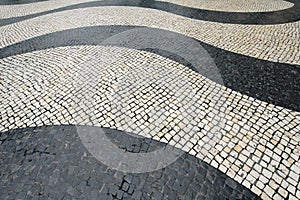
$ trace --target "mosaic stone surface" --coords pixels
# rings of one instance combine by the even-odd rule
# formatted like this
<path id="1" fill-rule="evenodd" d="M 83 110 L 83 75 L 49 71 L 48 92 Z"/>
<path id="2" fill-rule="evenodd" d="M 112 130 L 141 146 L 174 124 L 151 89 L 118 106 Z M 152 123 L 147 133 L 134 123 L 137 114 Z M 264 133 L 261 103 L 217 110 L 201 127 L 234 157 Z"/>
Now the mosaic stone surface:
<path id="1" fill-rule="evenodd" d="M 90 154 L 86 150 L 82 144 L 74 126 L 48 126 L 50 127 L 27 128 L 1 133 L 1 152 L 6 156 L 1 159 L 1 179 L 0 184 L 1 190 L 0 195 L 2 199 L 13 198 L 47 198 L 64 199 L 68 198 L 109 199 L 189 199 L 203 199 L 207 198 L 218 199 L 228 198 L 243 199 L 259 199 L 253 193 L 230 178 L 206 163 L 186 153 L 171 165 L 165 168 L 154 172 L 144 173 L 125 173 L 110 169 L 106 166 L 100 163 Z M 135 153 L 144 152 L 150 152 L 157 148 L 162 148 L 166 145 L 150 139 L 142 138 L 136 138 L 122 132 L 108 129 L 104 129 L 107 137 L 121 149 L 126 149 L 126 151 Z M 99 129 L 101 128 L 85 127 L 85 129 Z"/>
<path id="2" fill-rule="evenodd" d="M 273 1 L 266 5 L 262 0 L 260 9 L 271 12 L 257 13 L 257 25 L 248 25 L 242 16 L 254 17 L 249 12 L 254 6 L 242 11 L 232 23 L 214 21 L 218 16 L 227 15 L 229 21 L 238 8 L 229 4 L 221 11 L 217 8 L 210 8 L 211 15 L 201 18 L 205 11 L 191 1 L 183 5 L 178 1 L 125 2 L 113 1 L 68 1 L 60 2 L 51 0 L 13 5 L 0 5 L 3 10 L 1 22 L 0 57 L 0 154 L 1 198 L 52 198 L 157 199 L 289 199 L 300 199 L 300 158 L 299 53 L 299 24 L 296 13 L 299 3 L 292 1 Z M 271 20 L 275 16 L 283 13 L 283 18 Z M 240 2 L 241 7 L 247 8 L 247 2 Z M 287 8 L 272 7 L 277 3 Z M 267 13 L 270 18 L 262 19 Z"/>
<path id="3" fill-rule="evenodd" d="M 242 1 L 228 0 L 224 1 L 218 0 L 209 1 L 201 0 L 203 1 L 185 0 L 162 0 L 164 1 L 190 7 L 208 10 L 220 11 L 231 12 L 260 12 L 275 11 L 287 9 L 293 6 L 294 6 L 294 4 L 288 1 L 277 0 L 269 1 L 261 1 L 263 0 L 257 1 L 254 0 L 250 1 Z"/>
<path id="4" fill-rule="evenodd" d="M 16 5 L 25 4 L 34 3 L 42 1 L 48 1 L 46 0 L 4 0 L 0 2 L 0 5 Z"/>
<path id="5" fill-rule="evenodd" d="M 158 54 L 180 63 L 198 72 L 213 81 L 254 98 L 297 111 L 300 111 L 299 94 L 294 92 L 300 90 L 299 82 L 300 74 L 300 69 L 296 66 L 264 61 L 233 53 L 231 53 L 180 34 L 177 34 L 173 32 L 136 26 L 97 26 L 95 27 L 86 27 L 66 30 L 44 35 L 21 42 L 4 48 L 0 50 L 0 58 L 8 57 L 13 55 L 56 47 L 86 45 L 110 45 L 124 47 L 134 49 L 140 49 Z M 160 42 L 163 34 L 164 42 Z M 176 38 L 177 43 L 171 43 Z M 200 55 L 194 58 L 193 54 Z M 131 39 L 124 37 L 130 35 Z M 207 59 L 208 55 L 212 59 Z M 172 49 L 173 53 L 169 51 Z"/>
<path id="6" fill-rule="evenodd" d="M 12 14 L 9 14 L 12 10 L 6 10 L 5 19 L 0 20 L 0 25 L 5 25 L 25 20 L 52 13 L 59 12 L 66 10 L 72 10 L 81 8 L 85 8 L 107 6 L 123 6 L 147 8 L 159 10 L 194 19 L 217 22 L 235 24 L 279 24 L 298 21 L 300 16 L 298 12 L 300 4 L 298 0 L 288 0 L 291 2 L 286 2 L 291 6 L 285 9 L 274 11 L 264 12 L 236 12 L 236 5 L 240 10 L 242 6 L 244 9 L 251 5 L 255 8 L 255 3 L 247 2 L 246 1 L 225 6 L 232 12 L 224 11 L 219 11 L 218 7 L 216 10 L 194 8 L 194 7 L 185 6 L 178 4 L 171 3 L 167 1 L 159 1 L 137 0 L 128 1 L 108 0 L 104 0 L 102 1 L 85 1 L 75 4 L 63 7 L 56 7 L 55 5 L 53 10 L 48 4 L 41 4 L 42 9 L 35 9 L 37 12 L 32 13 L 33 10 L 25 8 L 25 12 L 31 13 L 27 15 L 10 18 L 6 18 Z M 217 6 L 218 2 L 210 2 L 209 5 Z M 194 4 L 190 2 L 186 2 L 187 5 Z M 73 4 L 76 1 L 71 0 Z"/>
<path id="7" fill-rule="evenodd" d="M 59 12 L 23 21 L 9 25 L 0 27 L 4 39 L 0 41 L 0 47 L 5 47 L 22 41 L 34 37 L 62 30 L 89 26 L 118 24 L 116 25 L 125 25 L 146 26 L 155 28 L 159 28 L 172 31 L 186 35 L 222 49 L 241 54 L 257 58 L 274 62 L 288 63 L 296 65 L 300 64 L 299 49 L 299 44 L 300 38 L 298 29 L 299 27 L 299 22 L 290 23 L 266 26 L 256 25 L 246 25 L 226 24 L 196 20 L 156 10 L 131 7 L 109 7 L 94 7 L 82 9 Z"/>

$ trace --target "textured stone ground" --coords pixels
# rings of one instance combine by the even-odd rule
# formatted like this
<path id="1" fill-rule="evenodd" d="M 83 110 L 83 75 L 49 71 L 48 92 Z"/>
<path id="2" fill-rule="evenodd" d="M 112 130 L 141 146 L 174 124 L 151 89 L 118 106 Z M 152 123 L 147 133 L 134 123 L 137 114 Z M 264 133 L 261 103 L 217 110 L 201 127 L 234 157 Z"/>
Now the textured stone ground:
<path id="1" fill-rule="evenodd" d="M 226 1 L 217 0 L 207 1 L 203 0 L 199 1 L 189 0 L 170 0 L 165 2 L 170 2 L 175 4 L 179 4 L 185 6 L 203 9 L 208 10 L 218 11 L 233 12 L 260 12 L 275 11 L 287 9 L 293 6 L 294 4 L 290 2 L 281 0 L 265 1 L 261 0 L 261 1 L 250 0 L 246 1 L 224 0 Z"/>
<path id="2" fill-rule="evenodd" d="M 258 199 L 255 195 L 247 189 L 231 179 L 218 170 L 186 153 L 173 163 L 165 168 L 153 172 L 143 173 L 125 173 L 121 171 L 117 171 L 109 168 L 97 160 L 90 154 L 86 150 L 76 132 L 76 128 L 72 126 L 47 126 L 49 127 L 29 128 L 7 132 L 1 135 L 1 139 L 5 141 L 1 146 L 1 152 L 6 155 L 1 161 L 1 166 L 5 166 L 1 175 L 1 199 L 20 198 L 39 198 L 68 199 L 74 197 L 82 199 L 182 199 L 202 199 L 206 198 L 217 199 L 229 198 L 248 199 Z M 163 148 L 165 145 L 150 139 L 133 137 L 125 133 L 119 132 L 113 130 L 105 129 L 108 138 L 116 144 L 119 148 L 127 151 L 136 153 L 153 151 L 157 148 Z M 87 127 L 87 131 L 88 129 L 96 129 L 92 127 Z"/>
<path id="3" fill-rule="evenodd" d="M 239 4 L 217 1 L 213 4 L 206 1 L 201 7 L 194 1 L 63 1 L 5 1 L 1 3 L 0 76 L 0 154 L 1 198 L 53 198 L 154 199 L 275 199 L 300 199 L 300 133 L 300 110 L 299 3 L 295 1 L 262 1 L 256 5 L 242 0 Z M 224 21 L 220 16 L 228 16 Z"/>

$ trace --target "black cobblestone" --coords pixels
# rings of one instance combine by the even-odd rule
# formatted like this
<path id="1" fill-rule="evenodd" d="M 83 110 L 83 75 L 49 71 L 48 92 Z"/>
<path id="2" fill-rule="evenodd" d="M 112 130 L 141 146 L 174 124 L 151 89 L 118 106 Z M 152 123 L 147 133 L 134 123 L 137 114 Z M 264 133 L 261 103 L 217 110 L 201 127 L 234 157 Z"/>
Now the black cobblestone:
<path id="1" fill-rule="evenodd" d="M 0 5 L 15 5 L 26 4 L 40 2 L 47 1 L 49 0 L 1 0 L 0 3 Z"/>
<path id="2" fill-rule="evenodd" d="M 241 93 L 256 99 L 297 111 L 300 111 L 300 93 L 294 91 L 300 91 L 300 66 L 285 63 L 273 62 L 258 59 L 247 56 L 234 53 L 212 46 L 200 41 L 196 41 L 207 51 L 214 61 L 222 78 L 222 83 L 212 74 L 207 74 L 196 66 L 191 65 L 188 60 L 177 55 L 158 49 L 142 49 L 165 57 L 166 57 L 182 64 L 198 72 L 208 78 L 216 82 Z M 136 28 L 144 28 L 136 26 L 119 26 L 100 26 L 79 28 L 61 31 L 37 37 L 14 44 L 0 49 L 0 58 L 4 58 L 10 56 L 45 49 L 64 46 L 85 45 L 100 45 L 106 39 L 118 33 Z M 139 48 L 130 43 L 119 46 L 130 48 Z M 153 30 L 160 31 L 163 35 L 172 32 L 149 28 L 149 30 Z M 178 34 L 178 37 L 188 37 Z M 147 145 L 143 144 L 145 149 L 147 149 Z"/>
<path id="3" fill-rule="evenodd" d="M 47 127 L 29 128 L 21 129 L 0 133 L 0 136 L 3 143 L 0 147 L 0 187 L 1 185 L 0 195 L 1 199 L 9 199 L 14 198 L 29 199 L 33 198 L 72 199 L 76 198 L 81 199 L 227 199 L 259 199 L 252 192 L 234 181 L 224 174 L 200 160 L 186 153 L 175 162 L 167 167 L 157 171 L 138 174 L 126 173 L 110 169 L 98 161 L 87 152 L 76 132 L 76 126 L 45 126 Z M 151 141 L 145 138 L 136 138 L 126 133 L 109 129 L 104 129 L 109 139 L 119 146 L 126 146 L 147 141 L 150 147 L 148 151 L 163 147 L 163 144 L 153 140 Z"/>
<path id="4" fill-rule="evenodd" d="M 228 12 L 207 10 L 189 7 L 175 4 L 167 2 L 150 0 L 133 0 L 129 1 L 107 0 L 99 1 L 87 2 L 68 6 L 38 13 L 26 15 L 24 16 L 5 19 L 0 19 L 0 26 L 6 25 L 17 22 L 41 16 L 48 14 L 59 12 L 67 10 L 72 10 L 81 8 L 85 8 L 101 6 L 129 6 L 149 8 L 155 9 L 195 19 L 225 23 L 240 24 L 278 24 L 283 23 L 294 22 L 300 20 L 300 16 L 299 12 L 300 4 L 298 0 L 286 0 L 292 3 L 295 3 L 293 7 L 286 9 L 277 11 L 263 12 Z M 39 0 L 25 0 L 23 1 L 29 3 L 30 1 L 34 2 Z M 11 4 L 8 0 L 7 0 L 2 4 Z M 12 0 L 11 2 L 17 2 Z"/>

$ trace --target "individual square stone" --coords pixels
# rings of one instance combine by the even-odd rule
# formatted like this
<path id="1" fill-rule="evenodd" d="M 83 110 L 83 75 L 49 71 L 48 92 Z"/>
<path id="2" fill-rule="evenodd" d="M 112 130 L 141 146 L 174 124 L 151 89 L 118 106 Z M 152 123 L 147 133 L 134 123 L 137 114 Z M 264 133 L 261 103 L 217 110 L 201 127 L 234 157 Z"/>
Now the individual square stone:
<path id="1" fill-rule="evenodd" d="M 272 173 L 268 170 L 267 169 L 263 169 L 262 173 L 266 178 L 270 179 L 272 177 Z"/>
<path id="2" fill-rule="evenodd" d="M 271 200 L 271 199 L 267 194 L 266 192 L 263 192 L 261 196 L 261 198 L 267 200 Z"/>
<path id="3" fill-rule="evenodd" d="M 269 195 L 267 196 L 272 197 L 275 192 L 271 187 L 267 185 L 264 189 L 264 191 Z"/>
<path id="4" fill-rule="evenodd" d="M 260 189 L 255 186 L 252 186 L 251 190 L 257 195 L 260 196 L 262 192 Z"/>
<path id="5" fill-rule="evenodd" d="M 279 188 L 278 193 L 284 198 L 286 198 L 288 194 L 288 193 L 285 189 L 281 188 Z"/>
<path id="6" fill-rule="evenodd" d="M 289 185 L 287 189 L 291 194 L 295 195 L 296 189 L 293 185 Z"/>
<path id="7" fill-rule="evenodd" d="M 258 180 L 256 184 L 257 187 L 261 190 L 263 190 L 265 188 L 265 184 Z"/>

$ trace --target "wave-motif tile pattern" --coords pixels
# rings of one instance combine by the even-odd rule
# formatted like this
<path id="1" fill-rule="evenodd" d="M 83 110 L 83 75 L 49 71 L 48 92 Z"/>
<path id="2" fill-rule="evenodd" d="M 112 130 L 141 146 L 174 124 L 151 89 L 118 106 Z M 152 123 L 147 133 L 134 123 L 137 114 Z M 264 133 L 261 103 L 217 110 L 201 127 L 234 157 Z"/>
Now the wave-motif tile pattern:
<path id="1" fill-rule="evenodd" d="M 84 45 L 109 45 L 143 50 L 153 52 L 185 65 L 209 79 L 232 89 L 236 91 L 263 101 L 291 109 L 295 111 L 300 111 L 299 94 L 294 92 L 300 90 L 300 69 L 296 66 L 259 60 L 238 54 L 228 52 L 180 34 L 159 29 L 131 26 L 97 26 L 95 27 L 86 27 L 61 31 L 37 37 L 0 49 L 0 58 L 35 51 L 57 47 Z"/>
<path id="2" fill-rule="evenodd" d="M 292 110 L 255 98 L 255 89 L 252 97 L 245 95 L 226 87 L 203 72 L 191 69 L 200 66 L 188 63 L 162 49 L 144 48 L 140 49 L 129 46 L 81 42 L 82 38 L 70 38 L 60 48 L 45 46 L 40 48 L 32 42 L 40 42 L 54 32 L 67 33 L 71 30 L 82 31 L 105 25 L 119 25 L 120 30 L 126 27 L 144 26 L 168 30 L 197 39 L 206 47 L 222 70 L 233 68 L 219 62 L 228 61 L 238 68 L 237 61 L 230 60 L 242 55 L 249 56 L 261 68 L 278 71 L 278 67 L 288 67 L 293 76 L 285 75 L 290 78 L 296 77 L 290 84 L 297 84 L 297 75 L 300 61 L 299 9 L 300 3 L 296 0 L 288 0 L 295 5 L 286 9 L 267 12 L 248 13 L 229 6 L 224 10 L 203 10 L 190 5 L 181 5 L 180 0 L 160 1 L 99 1 L 69 0 L 64 2 L 56 1 L 47 1 L 21 5 L 1 5 L 0 22 L 1 37 L 0 42 L 1 53 L 0 68 L 0 141 L 3 157 L 0 161 L 3 171 L 0 183 L 2 188 L 0 195 L 4 199 L 13 194 L 2 191 L 10 191 L 13 183 L 17 184 L 17 199 L 51 193 L 52 189 L 42 185 L 58 184 L 68 197 L 86 194 L 86 187 L 100 182 L 91 178 L 100 174 L 108 178 L 101 182 L 105 185 L 91 192 L 92 197 L 129 198 L 171 198 L 175 195 L 180 198 L 199 198 L 206 197 L 215 199 L 224 195 L 230 198 L 257 198 L 254 193 L 263 199 L 300 199 L 300 134 L 300 114 L 297 108 Z M 89 165 L 83 162 L 77 177 L 71 176 L 76 169 L 66 170 L 65 162 L 57 167 L 57 159 L 64 161 L 74 157 L 76 162 L 87 156 L 81 151 L 67 151 L 75 147 L 68 139 L 60 136 L 71 136 L 71 141 L 79 141 L 78 135 L 85 146 L 80 130 L 95 129 L 76 127 L 77 134 L 74 134 L 74 127 L 66 126 L 71 124 L 88 125 L 120 130 L 107 136 L 113 141 L 121 146 L 120 148 L 133 153 L 138 149 L 114 139 L 114 134 L 119 135 L 127 132 L 136 139 L 126 136 L 122 141 L 133 141 L 134 147 L 139 140 L 148 140 L 160 147 L 166 143 L 188 153 L 172 165 L 156 172 L 143 174 L 137 178 L 137 182 L 150 177 L 149 182 L 140 187 L 125 178 L 124 173 L 115 171 L 102 165 L 97 156 L 88 158 Z M 168 170 L 167 175 L 161 174 L 157 176 L 171 178 L 174 165 L 178 180 L 164 181 L 154 180 L 153 175 Z M 41 138 L 41 143 L 34 141 L 37 146 L 29 144 L 32 132 L 39 138 L 37 133 L 45 133 L 45 140 Z M 63 153 L 57 156 L 53 147 L 48 146 L 52 140 L 59 146 Z M 215 65 L 210 61 L 203 64 L 207 69 Z M 199 163 L 205 170 L 206 177 L 197 168 Z M 107 36 L 114 36 L 115 29 L 111 27 Z M 256 83 L 268 85 L 273 83 L 270 76 L 269 81 Z M 186 177 L 181 176 L 194 171 L 199 173 Z M 272 99 L 272 95 L 267 95 L 273 91 L 267 91 L 265 95 Z M 293 98 L 297 101 L 298 95 L 287 95 Z M 100 166 L 100 172 L 92 169 L 96 166 Z M 34 176 L 39 183 L 29 181 Z M 53 198 L 63 198 L 58 194 L 53 194 Z M 42 166 L 32 165 L 31 162 L 44 164 Z M 55 171 L 50 178 L 47 171 Z M 85 179 L 85 186 L 77 181 Z M 169 185 L 175 188 L 177 193 L 171 191 Z M 60 125 L 56 127 L 45 127 L 45 125 Z M 263 81 L 266 74 L 259 74 Z M 45 167 L 47 161 L 55 161 Z M 250 58 L 243 62 L 247 66 Z M 297 93 L 296 89 L 291 89 L 292 93 Z M 113 187 L 105 187 L 112 182 Z M 75 146 L 82 149 L 83 144 Z M 139 36 L 134 39 L 143 41 Z M 203 183 L 200 187 L 194 183 Z M 279 91 L 274 85 L 275 93 Z M 130 188 L 139 191 L 134 193 Z M 29 129 L 38 126 L 42 128 Z M 202 182 L 196 179 L 202 177 Z M 275 62 L 290 64 L 276 64 Z"/>
<path id="3" fill-rule="evenodd" d="M 40 2 L 45 1 L 49 1 L 47 0 L 21 0 L 23 1 L 17 0 L 4 0 L 0 2 L 0 5 L 16 5 L 27 4 Z"/>
<path id="4" fill-rule="evenodd" d="M 203 0 L 160 0 L 163 1 L 173 3 L 185 6 L 202 9 L 209 10 L 219 11 L 232 12 L 266 12 L 282 10 L 287 9 L 293 6 L 294 6 L 294 4 L 288 1 L 280 0 L 270 0 L 272 1 L 264 0 L 258 0 L 260 1 L 254 0 L 242 0 L 238 1 L 232 0 L 210 0 L 212 1 Z"/>
<path id="5" fill-rule="evenodd" d="M 264 199 L 282 197 L 297 198 L 299 191 L 299 162 L 300 150 L 299 141 L 300 117 L 299 113 L 263 102 L 236 92 L 215 83 L 186 67 L 180 64 L 160 56 L 147 52 L 114 47 L 77 46 L 51 49 L 5 58 L 1 60 L 2 77 L 1 100 L 2 131 L 26 127 L 33 127 L 46 125 L 77 124 L 113 128 L 133 133 L 169 144 L 179 148 L 203 160 L 243 185 Z"/>
<path id="6" fill-rule="evenodd" d="M 97 161 L 84 147 L 77 133 L 76 127 L 72 126 L 48 126 L 44 127 L 29 128 L 9 131 L 4 133 L 0 133 L 0 150 L 3 157 L 0 161 L 1 168 L 0 191 L 0 195 L 1 199 L 29 198 L 51 198 L 55 199 L 68 198 L 93 199 L 187 199 L 199 199 L 203 198 L 220 199 L 226 198 L 231 199 L 259 199 L 256 195 L 221 172 L 202 161 L 190 155 L 183 152 L 183 155 L 173 163 L 165 168 L 153 172 L 143 173 L 126 173 L 108 168 L 107 166 Z M 166 144 L 145 138 L 137 138 L 128 133 L 109 129 L 104 129 L 92 127 L 80 127 L 90 132 L 100 130 L 105 132 L 106 137 L 121 149 L 131 153 L 151 152 L 157 149 L 165 148 Z"/>
<path id="7" fill-rule="evenodd" d="M 18 17 L 26 15 L 34 14 L 35 13 L 42 12 L 59 8 L 67 6 L 74 4 L 77 4 L 92 1 L 90 0 L 71 0 L 59 1 L 47 0 L 45 1 L 33 2 L 29 4 L 6 5 L 3 1 L 4 6 L 0 4 L 1 11 L 0 15 L 0 19 L 10 18 L 14 17 Z M 15 11 L 18 10 L 18 12 Z"/>
<path id="8" fill-rule="evenodd" d="M 95 1 L 80 3 L 54 9 L 47 10 L 40 12 L 35 13 L 22 16 L 3 19 L 0 19 L 0 25 L 6 25 L 34 18 L 48 14 L 52 14 L 56 12 L 60 12 L 66 10 L 71 10 L 83 8 L 99 7 L 108 6 L 121 6 L 134 7 L 149 8 L 158 10 L 194 19 L 200 20 L 234 24 L 259 24 L 263 25 L 276 24 L 280 24 L 299 21 L 300 19 L 299 11 L 300 5 L 298 0 L 288 0 L 295 5 L 289 8 L 277 11 L 263 12 L 229 12 L 209 10 L 205 10 L 176 4 L 165 1 L 133 0 L 129 1 L 107 0 L 101 1 Z M 243 6 L 247 8 L 247 4 Z"/>
<path id="9" fill-rule="evenodd" d="M 276 62 L 287 63 L 299 65 L 300 61 L 299 51 L 300 45 L 299 22 L 285 24 L 264 26 L 254 25 L 244 25 L 226 24 L 196 20 L 191 19 L 155 10 L 138 8 L 124 7 L 97 7 L 99 8 L 79 9 L 75 11 L 67 11 L 43 16 L 33 19 L 1 27 L 0 30 L 3 34 L 3 38 L 0 42 L 0 47 L 4 47 L 27 39 L 57 31 L 88 26 L 107 25 L 117 24 L 122 25 L 145 26 L 164 29 L 180 33 L 197 39 L 206 43 L 222 49 L 260 59 Z"/>

